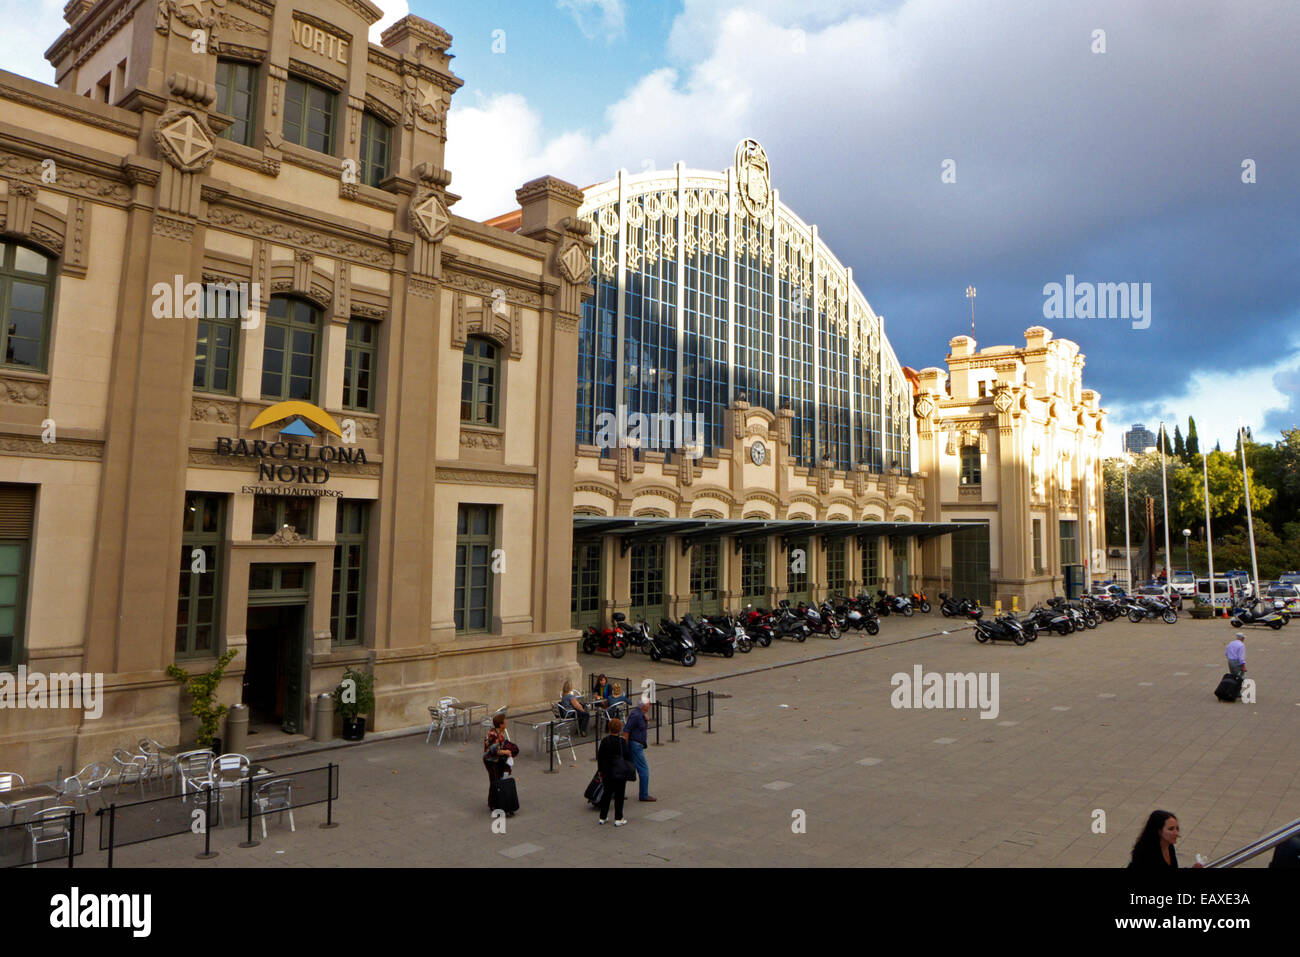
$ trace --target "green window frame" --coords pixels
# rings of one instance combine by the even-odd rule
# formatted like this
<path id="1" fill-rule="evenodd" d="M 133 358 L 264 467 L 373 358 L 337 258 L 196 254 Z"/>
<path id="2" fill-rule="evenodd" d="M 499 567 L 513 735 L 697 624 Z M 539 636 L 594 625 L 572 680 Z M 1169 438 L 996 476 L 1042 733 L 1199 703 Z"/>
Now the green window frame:
<path id="1" fill-rule="evenodd" d="M 35 249 L 12 242 L 0 242 L 0 354 L 3 367 L 42 372 L 46 369 L 55 275 L 55 259 Z"/>
<path id="2" fill-rule="evenodd" d="M 1060 549 L 1060 563 L 1062 568 L 1067 565 L 1079 563 L 1078 520 L 1059 520 Z"/>
<path id="3" fill-rule="evenodd" d="M 191 492 L 186 495 L 183 515 L 175 646 L 176 657 L 212 656 L 218 653 L 223 584 L 221 560 L 225 529 L 226 495 Z M 203 572 L 194 571 L 197 549 L 203 553 Z"/>
<path id="4" fill-rule="evenodd" d="M 295 532 L 304 539 L 313 539 L 312 527 L 315 514 L 315 499 L 306 497 L 267 495 L 259 494 L 254 496 L 253 520 L 251 533 L 253 538 L 269 538 L 287 526 L 292 527 Z"/>
<path id="5" fill-rule="evenodd" d="M 748 540 L 742 543 L 741 556 L 741 584 L 743 598 L 766 598 L 768 590 L 768 547 L 766 539 Z"/>
<path id="6" fill-rule="evenodd" d="M 964 486 L 981 485 L 981 454 L 978 446 L 964 446 L 960 451 L 961 468 L 960 473 L 960 484 Z"/>
<path id="7" fill-rule="evenodd" d="M 1035 517 L 1032 521 L 1032 543 L 1033 569 L 1035 573 L 1043 573 L 1042 523 L 1042 519 Z"/>
<path id="8" fill-rule="evenodd" d="M 338 503 L 335 538 L 331 606 L 331 633 L 334 645 L 361 645 L 364 639 L 366 559 L 370 501 L 342 499 Z"/>
<path id="9" fill-rule="evenodd" d="M 453 611 L 456 633 L 486 632 L 490 629 L 492 612 L 491 561 L 495 544 L 496 506 L 461 504 L 458 509 Z"/>
<path id="10" fill-rule="evenodd" d="M 600 624 L 601 613 L 602 544 L 600 540 L 574 541 L 571 586 L 571 626 L 579 629 L 589 624 Z"/>
<path id="11" fill-rule="evenodd" d="M 251 603 L 271 604 L 283 599 L 305 599 L 311 596 L 311 564 L 286 564 L 254 563 L 249 566 L 248 596 Z"/>
<path id="12" fill-rule="evenodd" d="M 234 122 L 219 135 L 223 138 L 251 147 L 257 126 L 256 119 L 258 72 L 258 64 L 232 59 L 218 58 L 216 72 L 217 110 L 234 118 Z"/>
<path id="13" fill-rule="evenodd" d="M 309 302 L 284 296 L 272 296 L 266 312 L 262 375 L 262 398 L 270 400 L 302 400 L 315 403 L 320 359 L 321 311 Z"/>
<path id="14" fill-rule="evenodd" d="M 29 561 L 35 501 L 35 486 L 2 484 L 0 488 L 0 668 L 16 667 L 21 661 L 25 635 L 25 610 L 29 571 Z"/>
<path id="15" fill-rule="evenodd" d="M 286 81 L 284 111 L 283 136 L 286 141 L 324 154 L 333 155 L 337 118 L 338 92 L 291 74 Z"/>
<path id="16" fill-rule="evenodd" d="M 204 295 L 205 312 L 214 311 L 218 315 L 206 315 L 197 321 L 193 384 L 194 391 L 229 395 L 234 393 L 236 383 L 240 325 L 239 300 L 215 287 L 208 287 Z"/>
<path id="17" fill-rule="evenodd" d="M 876 537 L 869 537 L 862 544 L 863 588 L 871 595 L 879 586 L 881 578 L 880 539 Z"/>
<path id="18" fill-rule="evenodd" d="M 463 424 L 497 426 L 499 418 L 500 349 L 496 344 L 482 337 L 469 337 L 465 347 L 462 371 L 461 420 Z"/>
<path id="19" fill-rule="evenodd" d="M 698 614 L 715 614 L 720 610 L 720 546 L 717 541 L 711 542 L 697 542 L 692 544 L 689 578 L 690 590 L 690 603 L 692 611 Z"/>
<path id="20" fill-rule="evenodd" d="M 847 588 L 846 565 L 846 551 L 844 538 L 837 538 L 823 539 L 823 547 L 825 552 L 827 572 L 826 579 L 826 587 L 829 594 L 842 594 Z"/>
<path id="21" fill-rule="evenodd" d="M 376 349 L 378 338 L 378 323 L 364 319 L 350 318 L 347 327 L 342 405 L 346 410 L 374 411 L 374 377 Z"/>
<path id="22" fill-rule="evenodd" d="M 665 609 L 666 550 L 664 541 L 651 541 L 633 544 L 629 551 L 630 590 L 629 619 L 650 621 L 662 616 Z"/>
<path id="23" fill-rule="evenodd" d="M 388 176 L 392 145 L 392 126 L 373 113 L 366 111 L 362 115 L 361 148 L 360 158 L 361 166 L 361 183 L 378 189 L 382 181 Z"/>
<path id="24" fill-rule="evenodd" d="M 809 566 L 812 560 L 812 553 L 809 539 L 798 539 L 789 541 L 787 552 L 787 557 L 789 566 L 787 576 L 787 595 L 809 597 Z M 794 571 L 794 552 L 801 548 L 804 554 L 803 565 L 804 570 L 800 572 Z"/>

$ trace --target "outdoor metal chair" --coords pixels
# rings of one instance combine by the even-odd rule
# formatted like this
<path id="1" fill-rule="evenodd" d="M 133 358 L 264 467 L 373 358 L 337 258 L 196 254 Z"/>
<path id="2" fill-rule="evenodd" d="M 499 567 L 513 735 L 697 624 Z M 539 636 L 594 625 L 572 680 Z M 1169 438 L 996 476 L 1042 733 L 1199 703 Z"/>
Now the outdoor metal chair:
<path id="1" fill-rule="evenodd" d="M 576 728 L 576 719 L 565 719 L 548 726 L 550 738 L 547 742 L 548 749 L 557 753 L 565 746 L 570 747 L 573 763 L 577 763 L 576 751 L 574 747 L 572 736 Z"/>
<path id="2" fill-rule="evenodd" d="M 491 715 L 487 717 L 480 722 L 480 727 L 486 732 L 491 730 L 494 726 L 493 722 L 497 715 L 506 715 L 509 706 L 508 705 L 499 709 Z"/>
<path id="3" fill-rule="evenodd" d="M 93 763 L 83 768 L 75 775 L 64 780 L 58 789 L 63 800 L 79 801 L 84 812 L 89 816 L 90 810 L 89 804 L 91 796 L 100 796 L 104 784 L 111 772 L 110 766 L 100 763 Z"/>
<path id="4" fill-rule="evenodd" d="M 454 729 L 460 725 L 460 718 L 457 709 L 459 699 L 452 697 L 444 697 L 439 700 L 437 705 L 429 708 L 431 722 L 426 739 L 427 744 L 435 728 L 439 729 L 439 738 L 437 743 L 440 747 L 444 734 L 448 728 Z"/>
<path id="5" fill-rule="evenodd" d="M 155 778 L 162 779 L 165 773 L 162 754 L 162 745 L 153 738 L 142 738 L 138 743 L 139 752 L 146 758 L 145 778 L 146 783 Z"/>
<path id="6" fill-rule="evenodd" d="M 144 799 L 144 778 L 147 760 L 144 755 L 134 755 L 121 748 L 114 750 L 113 757 L 117 772 L 117 781 L 116 792 L 120 793 L 124 786 L 138 785 L 140 789 L 140 797 Z"/>
<path id="7" fill-rule="evenodd" d="M 76 807 L 61 805 L 36 812 L 28 822 L 26 828 L 31 846 L 31 860 L 34 867 L 38 865 L 38 849 L 41 845 L 57 843 L 63 845 L 62 855 L 66 855 L 72 851 L 73 823 Z"/>
<path id="8" fill-rule="evenodd" d="M 209 786 L 217 789 L 217 818 L 218 824 L 222 823 L 223 815 L 224 795 L 226 791 L 238 788 L 241 781 L 251 777 L 251 762 L 247 756 L 235 753 L 228 753 L 213 758 L 210 763 L 208 776 Z"/>
<path id="9" fill-rule="evenodd" d="M 24 778 L 16 772 L 0 772 L 0 792 L 11 790 L 16 787 L 20 787 L 25 786 Z"/>
<path id="10" fill-rule="evenodd" d="M 200 749 L 177 754 L 176 762 L 182 785 L 182 794 L 198 793 L 212 786 L 211 767 L 214 756 L 210 749 Z"/>
<path id="11" fill-rule="evenodd" d="M 288 812 L 291 832 L 296 830 L 293 814 L 292 795 L 292 780 L 282 778 L 269 781 L 257 787 L 254 796 L 254 803 L 261 821 L 263 838 L 267 838 L 266 814 Z"/>

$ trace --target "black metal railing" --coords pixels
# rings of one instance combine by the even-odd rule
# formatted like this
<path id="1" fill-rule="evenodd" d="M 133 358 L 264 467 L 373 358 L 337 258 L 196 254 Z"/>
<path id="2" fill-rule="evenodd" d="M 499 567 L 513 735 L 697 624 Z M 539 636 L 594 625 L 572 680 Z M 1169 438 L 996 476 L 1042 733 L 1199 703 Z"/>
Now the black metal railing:
<path id="1" fill-rule="evenodd" d="M 288 814 L 292 825 L 292 810 L 322 803 L 327 804 L 327 821 L 320 827 L 327 828 L 335 827 L 332 817 L 332 808 L 339 795 L 340 767 L 331 763 L 325 767 L 272 775 L 241 782 L 239 809 L 240 818 L 247 821 L 246 841 L 240 847 L 256 847 L 260 842 L 254 840 L 253 829 L 255 819 L 273 815 Z M 261 823 L 265 831 L 265 820 Z"/>
<path id="2" fill-rule="evenodd" d="M 647 716 L 647 737 L 653 733 L 653 744 L 676 743 L 679 725 L 691 727 L 703 726 L 707 733 L 712 733 L 715 710 L 715 696 L 713 691 L 702 692 L 694 687 L 677 687 L 658 690 Z M 549 764 L 547 773 L 556 772 L 556 755 L 567 750 L 576 755 L 578 747 L 598 744 L 603 736 L 599 729 L 604 722 L 603 716 L 593 713 L 589 730 L 593 732 L 584 736 L 578 734 L 576 721 L 572 718 L 554 718 L 545 723 L 534 726 L 538 736 L 536 752 L 539 756 L 545 753 Z"/>
<path id="3" fill-rule="evenodd" d="M 66 866 L 71 868 L 75 858 L 84 853 L 85 814 L 69 807 L 64 813 L 47 815 L 21 822 L 0 826 L 0 868 L 11 868 L 66 861 Z"/>

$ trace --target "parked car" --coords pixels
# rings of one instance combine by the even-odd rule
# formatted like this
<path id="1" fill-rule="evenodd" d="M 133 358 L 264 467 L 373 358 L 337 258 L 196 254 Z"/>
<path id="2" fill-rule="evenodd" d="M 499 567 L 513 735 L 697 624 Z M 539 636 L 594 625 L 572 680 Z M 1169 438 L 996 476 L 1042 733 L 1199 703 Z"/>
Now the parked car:
<path id="1" fill-rule="evenodd" d="M 1146 585 L 1135 590 L 1135 595 L 1144 595 L 1163 596 L 1168 600 L 1175 610 L 1182 610 L 1182 595 L 1169 585 Z"/>
<path id="2" fill-rule="evenodd" d="M 1123 586 L 1111 583 L 1093 583 L 1090 594 L 1099 596 L 1108 595 L 1114 598 L 1119 598 L 1124 597 L 1125 593 Z"/>
<path id="3" fill-rule="evenodd" d="M 1171 584 L 1174 590 L 1181 596 L 1190 598 L 1195 596 L 1196 588 L 1196 580 L 1194 574 L 1190 571 L 1181 571 L 1175 570 L 1172 574 Z"/>

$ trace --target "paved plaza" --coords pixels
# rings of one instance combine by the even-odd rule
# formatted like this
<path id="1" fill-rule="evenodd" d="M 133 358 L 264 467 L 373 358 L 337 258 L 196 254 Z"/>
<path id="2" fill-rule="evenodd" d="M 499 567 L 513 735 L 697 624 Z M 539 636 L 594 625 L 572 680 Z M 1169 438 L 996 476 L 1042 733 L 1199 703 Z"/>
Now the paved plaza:
<path id="1" fill-rule="evenodd" d="M 196 861 L 199 838 L 188 834 L 121 849 L 116 864 L 155 866 L 496 866 L 689 865 L 1068 866 L 1120 867 L 1150 810 L 1165 807 L 1181 819 L 1181 861 L 1189 867 L 1198 853 L 1212 859 L 1300 815 L 1300 621 L 1278 632 L 1248 632 L 1248 676 L 1257 680 L 1257 703 L 1224 704 L 1212 696 L 1232 630 L 1223 620 L 1132 624 L 1122 620 L 1067 637 L 1047 635 L 1026 646 L 977 644 L 971 632 L 935 615 L 884 620 L 881 636 L 775 644 L 729 660 L 705 658 L 692 670 L 630 654 L 623 661 L 580 655 L 584 669 L 667 682 L 692 680 L 718 694 L 713 734 L 680 726 L 677 743 L 649 748 L 654 804 L 628 803 L 626 828 L 600 827 L 581 795 L 594 770 L 591 745 L 579 746 L 576 765 L 566 750 L 557 774 L 531 753 L 533 734 L 525 717 L 511 722 L 513 736 L 525 749 L 516 766 L 522 810 L 495 834 L 486 807 L 487 782 L 478 741 L 426 744 L 423 732 L 275 761 L 277 770 L 317 767 L 332 759 L 343 769 L 338 829 L 323 830 L 324 806 L 299 810 L 296 834 L 272 819 L 269 839 L 251 850 L 237 847 L 243 832 L 231 826 L 214 830 L 215 861 Z M 894 708 L 891 676 L 918 666 L 927 671 L 997 673 L 1000 713 L 990 721 L 974 710 Z M 92 835 L 82 866 L 100 864 Z"/>

